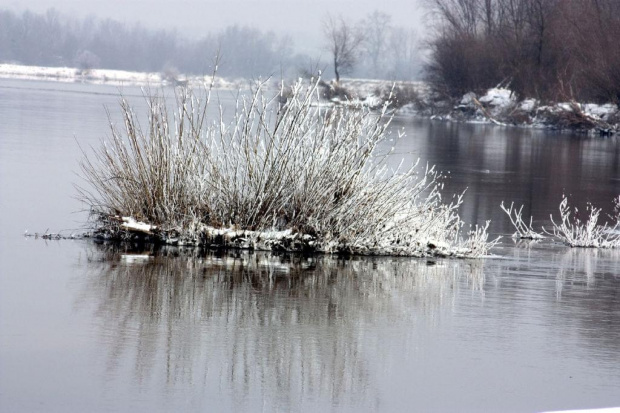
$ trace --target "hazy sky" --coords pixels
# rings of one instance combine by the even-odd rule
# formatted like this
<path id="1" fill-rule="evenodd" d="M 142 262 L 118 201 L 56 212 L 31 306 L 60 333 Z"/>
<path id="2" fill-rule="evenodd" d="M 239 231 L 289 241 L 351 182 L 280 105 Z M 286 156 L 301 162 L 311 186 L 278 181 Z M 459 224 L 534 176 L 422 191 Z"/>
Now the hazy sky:
<path id="1" fill-rule="evenodd" d="M 180 33 L 187 36 L 198 36 L 235 23 L 251 26 L 280 33 L 287 32 L 292 36 L 298 49 L 305 49 L 318 46 L 321 42 L 321 19 L 329 13 L 336 15 L 341 14 L 355 22 L 378 8 L 392 16 L 394 24 L 422 32 L 423 13 L 420 0 L 223 0 L 219 1 L 201 0 L 0 0 L 0 8 L 7 8 L 19 12 L 28 9 L 39 12 L 54 8 L 63 14 L 76 17 L 84 17 L 90 15 L 113 18 L 127 23 L 140 22 L 146 27 L 157 28 L 177 28 Z"/>

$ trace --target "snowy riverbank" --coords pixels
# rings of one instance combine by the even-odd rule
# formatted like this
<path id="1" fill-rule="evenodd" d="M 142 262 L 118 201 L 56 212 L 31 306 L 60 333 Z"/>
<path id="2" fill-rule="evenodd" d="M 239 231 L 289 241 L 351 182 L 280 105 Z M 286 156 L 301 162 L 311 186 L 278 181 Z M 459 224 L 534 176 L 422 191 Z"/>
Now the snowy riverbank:
<path id="1" fill-rule="evenodd" d="M 605 104 L 585 103 L 573 101 L 557 102 L 543 102 L 533 98 L 520 99 L 510 89 L 498 87 L 489 89 L 483 94 L 478 95 L 472 92 L 465 94 L 461 100 L 444 112 L 432 117 L 440 119 L 471 122 L 484 122 L 507 126 L 521 126 L 562 130 L 571 130 L 579 132 L 589 132 L 604 135 L 611 135 L 620 131 L 620 109 L 618 105 L 609 103 Z"/>
<path id="2" fill-rule="evenodd" d="M 176 80 L 166 79 L 163 74 L 155 72 L 135 72 L 118 70 L 98 69 L 93 69 L 85 71 L 77 68 L 28 66 L 13 64 L 0 64 L 0 78 L 9 79 L 34 80 L 65 82 L 79 82 L 95 84 L 106 84 L 128 86 L 140 86 L 170 84 L 180 84 L 194 86 L 210 83 L 212 79 L 211 75 L 203 76 L 179 76 Z M 245 79 L 226 79 L 219 77 L 214 78 L 214 87 L 220 89 L 239 89 L 248 83 Z"/>
<path id="3" fill-rule="evenodd" d="M 474 123 L 485 123 L 503 126 L 512 126 L 559 130 L 566 130 L 604 135 L 612 135 L 620 131 L 620 108 L 614 103 L 598 104 L 572 101 L 558 102 L 545 102 L 531 98 L 520 98 L 510 89 L 502 87 L 492 88 L 481 94 L 470 92 L 458 100 L 448 100 L 435 97 L 426 82 L 396 82 L 362 79 L 342 79 L 339 84 L 331 83 L 324 83 L 324 98 L 332 104 L 340 106 L 367 107 L 378 109 L 388 100 L 396 114 L 429 118 L 435 120 Z"/>

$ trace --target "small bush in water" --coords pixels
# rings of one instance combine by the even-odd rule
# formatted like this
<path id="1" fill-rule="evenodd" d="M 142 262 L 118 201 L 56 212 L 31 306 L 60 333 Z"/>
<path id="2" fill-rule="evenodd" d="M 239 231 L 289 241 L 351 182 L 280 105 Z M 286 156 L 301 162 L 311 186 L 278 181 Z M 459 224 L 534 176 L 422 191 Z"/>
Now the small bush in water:
<path id="1" fill-rule="evenodd" d="M 111 123 L 111 140 L 82 161 L 82 171 L 88 185 L 80 188 L 81 195 L 98 218 L 95 234 L 109 238 L 123 238 L 133 229 L 161 242 L 202 245 L 224 244 L 253 248 L 309 249 L 319 251 L 371 254 L 480 256 L 494 243 L 487 241 L 486 226 L 473 229 L 465 240 L 461 235 L 462 223 L 457 212 L 461 197 L 449 203 L 442 202 L 437 174 L 433 168 L 419 169 L 415 165 L 390 168 L 387 162 L 393 151 L 380 152 L 377 145 L 387 140 L 390 118 L 385 116 L 385 106 L 378 116 L 365 109 L 325 108 L 319 104 L 319 81 L 294 84 L 285 103 L 264 91 L 264 84 L 258 84 L 253 94 L 239 96 L 231 121 L 222 115 L 210 117 L 211 86 L 199 91 L 183 89 L 177 94 L 177 111 L 169 115 L 164 97 L 148 95 L 148 124 L 142 128 L 130 105 L 123 99 L 121 105 L 124 123 L 122 128 Z M 129 223 L 143 221 L 137 228 Z"/>

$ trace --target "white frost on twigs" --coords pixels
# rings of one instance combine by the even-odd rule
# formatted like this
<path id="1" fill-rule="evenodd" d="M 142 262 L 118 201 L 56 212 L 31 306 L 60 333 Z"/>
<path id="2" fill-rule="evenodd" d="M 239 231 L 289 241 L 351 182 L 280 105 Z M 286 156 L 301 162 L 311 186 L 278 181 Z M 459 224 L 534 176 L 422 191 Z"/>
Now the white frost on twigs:
<path id="1" fill-rule="evenodd" d="M 515 227 L 516 231 L 512 236 L 513 238 L 522 239 L 526 239 L 537 240 L 545 238 L 542 234 L 537 232 L 533 230 L 532 225 L 533 218 L 530 217 L 529 225 L 524 222 L 522 215 L 523 205 L 518 210 L 514 207 L 514 203 L 511 203 L 510 207 L 505 207 L 502 200 L 501 206 L 502 210 L 508 215 L 513 226 Z"/>
<path id="2" fill-rule="evenodd" d="M 578 212 L 577 208 L 571 209 L 568 204 L 568 198 L 564 196 L 560 205 L 560 222 L 556 223 L 551 215 L 552 228 L 552 232 L 544 231 L 554 236 L 570 247 L 595 248 L 620 248 L 620 235 L 617 231 L 620 225 L 616 216 L 615 221 L 611 226 L 606 223 L 602 225 L 598 224 L 601 208 L 597 208 L 590 204 L 585 208 L 589 218 L 584 222 L 575 216 Z M 571 217 L 574 212 L 575 215 Z"/>

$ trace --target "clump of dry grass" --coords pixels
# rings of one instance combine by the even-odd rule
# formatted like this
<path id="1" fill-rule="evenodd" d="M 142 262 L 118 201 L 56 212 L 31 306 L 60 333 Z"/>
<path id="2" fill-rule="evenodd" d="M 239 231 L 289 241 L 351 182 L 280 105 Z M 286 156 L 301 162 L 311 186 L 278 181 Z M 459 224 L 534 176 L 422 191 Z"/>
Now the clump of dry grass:
<path id="1" fill-rule="evenodd" d="M 320 106 L 320 81 L 294 84 L 284 104 L 277 94 L 269 96 L 263 83 L 258 84 L 253 93 L 238 98 L 234 115 L 228 122 L 222 113 L 215 120 L 208 116 L 211 86 L 197 92 L 187 89 L 180 90 L 176 97 L 177 111 L 169 115 L 164 97 L 151 94 L 147 96 L 149 112 L 147 126 L 143 129 L 127 100 L 120 101 L 124 124 L 122 128 L 111 123 L 112 139 L 82 161 L 83 174 L 91 189 L 80 187 L 81 196 L 98 218 L 99 229 L 113 238 L 118 237 L 117 226 L 109 229 L 110 216 L 129 217 L 156 226 L 153 235 L 160 240 L 200 244 L 223 228 L 239 232 L 249 247 L 260 245 L 256 241 L 270 231 L 288 230 L 284 237 L 303 235 L 304 245 L 319 251 L 375 254 L 480 256 L 494 244 L 487 241 L 486 227 L 474 229 L 468 242 L 461 235 L 462 222 L 457 212 L 461 197 L 450 203 L 442 202 L 437 174 L 432 167 L 421 170 L 414 165 L 391 168 L 387 162 L 393 151 L 380 152 L 376 147 L 388 137 L 390 118 L 385 116 L 387 104 L 378 115 L 365 109 L 325 108 Z"/>

